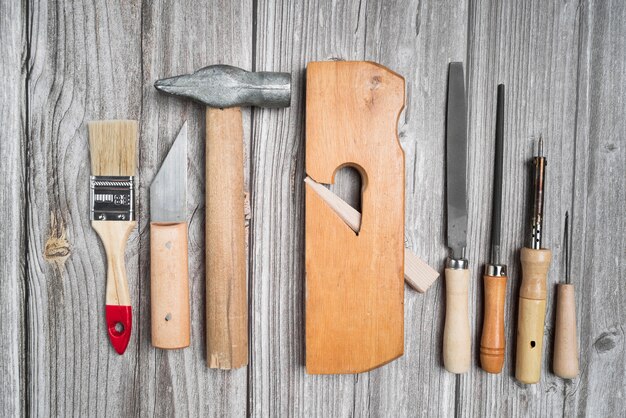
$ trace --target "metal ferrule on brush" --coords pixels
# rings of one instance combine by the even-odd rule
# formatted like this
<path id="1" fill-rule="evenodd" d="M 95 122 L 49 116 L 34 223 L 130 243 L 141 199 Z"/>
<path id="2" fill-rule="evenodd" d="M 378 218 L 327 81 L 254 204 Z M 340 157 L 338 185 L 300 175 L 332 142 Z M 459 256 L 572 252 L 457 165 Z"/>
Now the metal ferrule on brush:
<path id="1" fill-rule="evenodd" d="M 131 221 L 135 220 L 134 207 L 134 176 L 90 176 L 90 192 L 91 214 L 91 220 Z"/>

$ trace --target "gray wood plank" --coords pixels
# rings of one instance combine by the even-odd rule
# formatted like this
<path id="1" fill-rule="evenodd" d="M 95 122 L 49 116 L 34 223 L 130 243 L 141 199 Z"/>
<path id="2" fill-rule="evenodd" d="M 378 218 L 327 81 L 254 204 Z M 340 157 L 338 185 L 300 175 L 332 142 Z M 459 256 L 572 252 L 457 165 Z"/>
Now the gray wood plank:
<path id="1" fill-rule="evenodd" d="M 0 7 L 0 55 L 2 59 L 0 66 L 0 91 L 2 96 L 0 110 L 0 153 L 2 160 L 0 167 L 0 225 L 0 241 L 4 244 L 0 256 L 0 344 L 0 374 L 2 381 L 0 388 L 0 402 L 3 417 L 21 417 L 25 412 L 25 381 L 26 365 L 24 359 L 26 332 L 24 328 L 26 279 L 24 265 L 26 261 L 25 230 L 26 187 L 25 182 L 26 157 L 25 120 L 26 110 L 25 91 L 25 75 L 23 63 L 27 55 L 25 5 L 20 2 L 1 2 Z"/>
<path id="2" fill-rule="evenodd" d="M 160 166 L 184 121 L 188 121 L 188 185 L 189 269 L 192 330 L 192 340 L 190 348 L 170 352 L 153 349 L 150 343 L 150 319 L 148 308 L 140 324 L 143 332 L 140 349 L 141 379 L 147 386 L 140 389 L 140 413 L 171 416 L 245 416 L 247 408 L 247 368 L 230 371 L 213 370 L 206 367 L 205 298 L 205 157 L 205 107 L 190 101 L 160 94 L 152 86 L 156 79 L 191 72 L 208 65 L 224 63 L 250 70 L 252 59 L 252 2 L 209 1 L 200 7 L 196 1 L 182 1 L 169 4 L 158 2 L 151 4 L 145 3 L 143 13 L 143 98 L 140 153 L 142 157 L 139 216 L 144 220 L 141 235 L 146 245 L 140 249 L 140 274 L 142 281 L 141 306 L 150 307 L 149 280 L 149 186 Z M 243 108 L 245 143 L 249 144 L 250 128 L 250 111 Z"/>
<path id="3" fill-rule="evenodd" d="M 441 287 L 439 283 L 424 296 L 406 289 L 405 316 L 405 356 L 387 366 L 369 373 L 346 376 L 309 376 L 304 373 L 303 239 L 304 113 L 304 67 L 308 61 L 332 59 L 376 60 L 405 76 L 407 80 L 407 107 L 399 123 L 400 138 L 406 154 L 407 185 L 406 222 L 408 243 L 421 257 L 439 267 L 446 254 L 442 239 L 444 107 L 447 61 L 464 59 L 466 43 L 466 11 L 450 3 L 409 1 L 395 4 L 379 2 L 355 4 L 258 2 L 257 69 L 292 70 L 294 78 L 292 107 L 287 111 L 255 111 L 252 160 L 252 303 L 253 347 L 250 383 L 252 396 L 251 413 L 256 416 L 271 415 L 359 416 L 368 414 L 394 416 L 413 414 L 427 415 L 452 414 L 454 406 L 454 376 L 441 373 L 440 356 L 442 322 Z M 350 174 L 338 174 L 333 189 L 349 199 L 355 180 Z M 432 184 L 433 192 L 425 186 Z"/>
<path id="4" fill-rule="evenodd" d="M 625 386 L 626 378 L 626 353 L 624 349 L 626 321 L 626 294 L 623 283 L 625 274 L 623 258 L 626 253 L 626 219 L 624 212 L 626 196 L 626 122 L 623 117 L 626 101 L 626 7 L 622 1 L 588 1 L 581 3 L 580 18 L 581 24 L 578 101 L 574 168 L 572 170 L 574 192 L 571 201 L 573 224 L 572 280 L 577 286 L 577 292 L 581 376 L 571 384 L 567 384 L 563 392 L 567 400 L 564 415 L 621 416 L 626 410 Z"/>
<path id="5" fill-rule="evenodd" d="M 34 416 L 100 416 L 108 414 L 126 417 L 139 409 L 139 404 L 135 392 L 139 383 L 138 349 L 140 330 L 135 326 L 126 356 L 117 355 L 108 342 L 104 316 L 104 305 L 106 261 L 104 251 L 89 221 L 89 184 L 90 166 L 86 125 L 88 120 L 122 118 L 139 119 L 141 106 L 141 67 L 140 6 L 139 2 L 97 2 L 96 3 L 52 2 L 32 2 L 29 8 L 32 38 L 30 62 L 28 133 L 30 156 L 28 176 L 28 316 L 29 344 L 27 348 L 29 404 L 29 413 Z M 126 254 L 127 269 L 132 299 L 135 303 L 134 321 L 139 324 L 146 307 L 139 306 L 138 255 L 141 245 L 136 231 L 131 234 Z"/>

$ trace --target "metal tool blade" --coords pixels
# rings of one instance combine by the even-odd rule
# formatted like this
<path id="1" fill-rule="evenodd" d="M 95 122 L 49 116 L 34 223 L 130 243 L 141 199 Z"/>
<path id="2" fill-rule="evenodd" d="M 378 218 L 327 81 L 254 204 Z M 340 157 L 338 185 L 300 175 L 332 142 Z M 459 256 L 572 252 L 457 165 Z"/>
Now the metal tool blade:
<path id="1" fill-rule="evenodd" d="M 150 187 L 151 222 L 186 222 L 187 196 L 187 123 L 185 122 L 153 181 Z"/>
<path id="2" fill-rule="evenodd" d="M 446 165 L 447 196 L 448 246 L 452 252 L 452 258 L 459 259 L 464 258 L 464 251 L 466 246 L 467 228 L 467 201 L 466 178 L 467 140 L 467 110 L 464 83 L 463 63 L 459 62 L 454 62 L 449 65 L 446 138 Z"/>
<path id="3" fill-rule="evenodd" d="M 503 84 L 499 84 L 497 91 L 496 124 L 495 145 L 495 153 L 493 187 L 493 194 L 491 244 L 491 264 L 495 265 L 500 263 L 501 222 L 502 202 L 503 164 L 503 150 L 504 140 L 503 136 L 504 122 L 504 100 L 505 88 Z"/>

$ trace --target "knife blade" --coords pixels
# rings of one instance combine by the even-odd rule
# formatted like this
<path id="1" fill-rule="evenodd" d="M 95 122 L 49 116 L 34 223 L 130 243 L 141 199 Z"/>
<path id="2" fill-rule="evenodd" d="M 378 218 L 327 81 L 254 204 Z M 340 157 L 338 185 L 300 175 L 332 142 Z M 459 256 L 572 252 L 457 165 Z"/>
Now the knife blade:
<path id="1" fill-rule="evenodd" d="M 150 198 L 151 218 L 152 222 L 184 222 L 186 219 L 187 199 L 187 123 L 185 122 L 153 181 L 150 187 Z"/>
<path id="2" fill-rule="evenodd" d="M 448 227 L 447 244 L 451 251 L 447 260 L 445 272 L 446 290 L 446 311 L 443 346 L 444 367 L 450 372 L 459 374 L 469 371 L 471 348 L 469 330 L 468 297 L 469 273 L 465 252 L 467 244 L 467 200 L 466 177 L 467 142 L 467 109 L 464 82 L 463 63 L 453 62 L 449 64 L 448 83 L 448 94 L 446 124 L 446 177 L 447 217 Z"/>
<path id="3" fill-rule="evenodd" d="M 190 343 L 190 318 L 188 272 L 188 246 L 186 214 L 187 182 L 187 126 L 185 122 L 150 187 L 151 219 L 150 227 L 151 275 L 151 305 L 152 345 L 158 348 L 173 349 L 188 347 Z"/>

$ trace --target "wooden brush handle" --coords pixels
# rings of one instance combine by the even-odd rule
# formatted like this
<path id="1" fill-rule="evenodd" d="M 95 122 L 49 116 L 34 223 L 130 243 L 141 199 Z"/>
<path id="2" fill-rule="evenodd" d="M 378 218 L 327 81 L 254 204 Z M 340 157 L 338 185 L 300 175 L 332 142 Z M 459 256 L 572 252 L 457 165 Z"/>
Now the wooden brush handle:
<path id="1" fill-rule="evenodd" d="M 546 280 L 551 258 L 551 250 L 522 248 L 521 253 L 521 261 L 523 273 L 519 302 L 516 360 L 516 379 L 523 383 L 530 384 L 536 383 L 540 380 L 541 370 L 544 327 L 546 308 Z"/>
<path id="2" fill-rule="evenodd" d="M 106 313 L 107 327 L 108 334 L 112 345 L 119 354 L 123 354 L 128 344 L 132 328 L 132 314 L 129 290 L 124 260 L 126 244 L 129 236 L 136 225 L 136 221 L 92 221 L 92 226 L 99 235 L 105 249 L 107 257 Z"/>
<path id="3" fill-rule="evenodd" d="M 555 329 L 554 351 L 553 360 L 553 370 L 556 375 L 565 379 L 572 379 L 578 376 L 579 370 L 577 339 L 576 323 L 575 292 L 574 285 L 570 284 L 559 284 L 557 288 L 557 303 Z"/>
<path id="4" fill-rule="evenodd" d="M 480 356 L 481 366 L 484 370 L 490 373 L 500 373 L 504 363 L 505 341 L 504 311 L 505 307 L 507 276 L 495 276 L 483 275 L 485 297 L 485 301 L 483 329 L 481 339 Z"/>
<path id="5" fill-rule="evenodd" d="M 468 306 L 468 290 L 470 273 L 468 269 L 453 269 L 445 268 L 446 294 L 446 310 L 443 345 L 443 354 L 444 366 L 449 372 L 458 374 L 467 372 L 470 367 L 471 348 Z"/>
<path id="6" fill-rule="evenodd" d="M 189 346 L 190 342 L 190 317 L 188 271 L 188 252 L 187 223 L 150 223 L 151 279 L 151 327 L 152 343 L 154 347 L 165 349 L 177 349 Z"/>
<path id="7" fill-rule="evenodd" d="M 248 310 L 247 306 L 243 167 L 243 136 L 241 112 L 239 108 L 217 109 L 207 108 L 206 115 L 206 309 L 207 331 L 207 363 L 210 368 L 229 369 L 238 368 L 248 364 Z"/>

